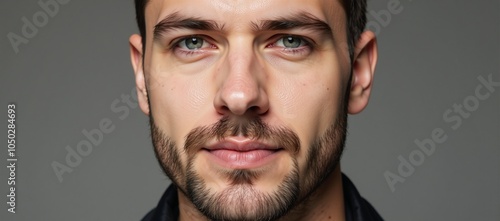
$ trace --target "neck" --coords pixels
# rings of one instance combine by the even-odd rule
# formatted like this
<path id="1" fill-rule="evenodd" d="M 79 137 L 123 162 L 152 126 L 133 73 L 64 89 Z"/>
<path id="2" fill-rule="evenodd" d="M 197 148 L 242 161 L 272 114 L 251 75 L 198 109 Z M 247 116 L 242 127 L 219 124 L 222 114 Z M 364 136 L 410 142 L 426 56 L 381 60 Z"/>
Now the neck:
<path id="1" fill-rule="evenodd" d="M 278 220 L 283 221 L 295 221 L 316 220 L 321 221 L 325 220 L 330 221 L 345 221 L 344 199 L 343 192 L 342 179 L 340 165 L 337 165 L 336 169 L 328 176 L 318 188 L 291 211 L 289 212 L 283 217 Z M 181 221 L 196 220 L 209 220 L 201 214 L 187 197 L 183 193 L 182 191 L 178 190 L 180 215 L 179 220 Z"/>

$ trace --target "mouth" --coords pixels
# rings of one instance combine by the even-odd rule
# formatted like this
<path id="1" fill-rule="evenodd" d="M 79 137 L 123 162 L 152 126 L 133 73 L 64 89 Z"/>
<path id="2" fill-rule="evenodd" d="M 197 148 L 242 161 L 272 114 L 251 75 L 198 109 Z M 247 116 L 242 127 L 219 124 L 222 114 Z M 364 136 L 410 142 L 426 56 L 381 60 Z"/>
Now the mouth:
<path id="1" fill-rule="evenodd" d="M 284 148 L 270 145 L 242 137 L 232 137 L 216 143 L 212 145 L 202 148 L 202 152 L 208 155 L 209 160 L 214 162 L 224 167 L 234 169 L 248 169 L 257 168 L 268 164 L 275 160 L 284 150 Z"/>

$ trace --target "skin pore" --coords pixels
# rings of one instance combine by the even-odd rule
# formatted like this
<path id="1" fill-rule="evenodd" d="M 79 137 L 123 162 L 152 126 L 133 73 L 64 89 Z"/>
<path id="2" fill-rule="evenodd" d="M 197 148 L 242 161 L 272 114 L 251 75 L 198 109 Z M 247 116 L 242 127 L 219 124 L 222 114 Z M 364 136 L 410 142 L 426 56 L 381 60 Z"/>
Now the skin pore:
<path id="1" fill-rule="evenodd" d="M 355 47 L 352 66 L 347 45 L 345 11 L 340 2 L 329 0 L 261 0 L 257 1 L 239 0 L 182 1 L 162 0 L 151 0 L 146 7 L 146 44 L 143 51 L 140 35 L 130 37 L 131 53 L 141 111 L 150 116 L 153 142 L 157 156 L 164 170 L 179 189 L 180 220 L 264 220 L 280 218 L 280 220 L 344 220 L 344 212 L 341 175 L 339 161 L 344 144 L 347 115 L 359 113 L 368 103 L 377 56 L 376 40 L 373 33 L 364 31 Z M 247 159 L 228 163 L 217 159 L 221 145 L 245 144 L 268 148 L 254 155 L 241 155 L 247 157 L 255 157 L 259 154 L 272 154 L 257 163 Z"/>

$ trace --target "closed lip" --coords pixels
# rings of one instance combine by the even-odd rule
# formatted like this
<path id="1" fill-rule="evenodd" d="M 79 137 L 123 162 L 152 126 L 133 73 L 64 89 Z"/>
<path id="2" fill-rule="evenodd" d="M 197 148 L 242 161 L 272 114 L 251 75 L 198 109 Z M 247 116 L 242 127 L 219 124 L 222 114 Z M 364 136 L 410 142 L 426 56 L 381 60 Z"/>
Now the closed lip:
<path id="1" fill-rule="evenodd" d="M 216 142 L 201 149 L 203 155 L 208 152 L 207 158 L 216 163 L 224 168 L 239 169 L 247 169 L 258 168 L 273 162 L 282 152 L 283 148 L 263 142 L 242 137 L 230 137 L 223 140 Z"/>
<path id="2" fill-rule="evenodd" d="M 230 137 L 220 141 L 202 148 L 209 151 L 220 150 L 229 150 L 241 152 L 245 152 L 257 150 L 264 150 L 277 151 L 283 149 L 283 148 L 260 141 L 252 140 L 248 138 L 242 137 Z"/>

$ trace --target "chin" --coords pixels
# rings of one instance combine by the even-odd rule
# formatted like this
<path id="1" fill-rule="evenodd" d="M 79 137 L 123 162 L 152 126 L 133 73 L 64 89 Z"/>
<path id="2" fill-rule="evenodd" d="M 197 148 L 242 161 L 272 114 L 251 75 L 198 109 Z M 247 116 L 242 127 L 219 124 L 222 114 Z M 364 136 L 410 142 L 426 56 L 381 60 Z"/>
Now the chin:
<path id="1" fill-rule="evenodd" d="M 186 188 L 188 197 L 201 213 L 213 220 L 274 220 L 282 216 L 296 204 L 299 193 L 299 178 L 297 164 L 293 161 L 292 169 L 288 171 L 285 177 L 275 183 L 269 183 L 262 177 L 267 177 L 264 170 L 247 170 L 243 169 L 218 171 L 219 181 L 225 180 L 221 183 L 216 184 L 207 182 L 205 178 L 207 174 L 200 173 L 195 170 L 193 164 L 188 167 L 186 181 Z"/>

